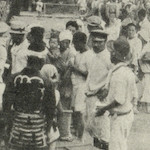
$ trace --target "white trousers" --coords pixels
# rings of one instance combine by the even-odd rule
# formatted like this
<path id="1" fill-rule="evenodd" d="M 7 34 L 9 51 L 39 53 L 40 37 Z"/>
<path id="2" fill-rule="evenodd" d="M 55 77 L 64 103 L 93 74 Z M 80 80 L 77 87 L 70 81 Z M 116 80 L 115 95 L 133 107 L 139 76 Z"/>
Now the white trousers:
<path id="1" fill-rule="evenodd" d="M 97 104 L 98 102 L 99 104 L 99 98 L 98 100 L 97 96 L 93 96 L 91 97 L 87 97 L 86 100 L 86 128 L 88 132 L 89 132 L 92 137 L 95 137 L 99 139 L 99 140 L 103 140 L 107 142 L 109 142 L 110 136 L 110 118 L 106 112 L 103 116 L 97 117 L 95 117 L 95 112 Z"/>
<path id="2" fill-rule="evenodd" d="M 133 112 L 130 112 L 129 114 L 122 116 L 112 116 L 111 121 L 111 128 L 110 137 L 109 150 L 127 150 L 127 139 L 129 135 L 131 127 L 132 127 L 133 119 L 134 121 L 134 116 Z"/>

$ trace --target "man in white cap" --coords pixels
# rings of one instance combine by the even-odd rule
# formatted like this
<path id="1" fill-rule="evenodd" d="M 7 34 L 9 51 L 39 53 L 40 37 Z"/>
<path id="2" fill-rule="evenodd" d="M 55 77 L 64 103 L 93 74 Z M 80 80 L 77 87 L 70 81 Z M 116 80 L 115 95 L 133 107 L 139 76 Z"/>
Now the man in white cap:
<path id="1" fill-rule="evenodd" d="M 101 94 L 104 92 L 101 92 L 105 84 L 108 73 L 111 68 L 110 54 L 106 48 L 105 47 L 107 39 L 108 34 L 102 30 L 94 30 L 91 32 L 92 36 L 92 45 L 94 53 L 91 66 L 90 66 L 88 75 L 87 80 L 87 86 L 86 97 L 87 95 L 86 102 L 86 115 L 87 119 L 86 122 L 88 131 L 89 131 L 94 139 L 95 145 L 100 148 L 107 150 L 108 149 L 109 135 L 109 119 L 107 113 L 104 120 L 101 118 L 96 118 L 94 117 L 95 115 L 94 111 L 97 104 L 100 104 L 101 106 L 106 105 L 105 101 L 105 97 L 101 97 Z"/>
<path id="2" fill-rule="evenodd" d="M 104 114 L 107 111 L 109 111 L 111 116 L 111 130 L 110 135 L 109 150 L 127 150 L 127 141 L 133 121 L 134 116 L 133 111 L 132 101 L 137 98 L 137 90 L 136 85 L 135 76 L 131 69 L 128 66 L 128 56 L 130 52 L 130 46 L 126 39 L 121 38 L 123 39 L 117 39 L 114 43 L 114 48 L 111 52 L 111 61 L 114 65 L 114 67 L 112 68 L 108 83 L 108 94 L 107 98 L 109 102 L 110 103 L 106 106 L 102 108 L 97 108 L 97 111 L 96 116 L 100 116 Z"/>
<path id="3" fill-rule="evenodd" d="M 103 30 L 105 27 L 105 22 L 98 16 L 89 16 L 91 17 L 87 18 L 87 27 L 88 31 L 87 35 L 89 39 L 88 40 L 88 44 L 89 48 L 92 48 L 92 35 L 90 34 L 92 30 L 96 30 L 99 29 Z"/>

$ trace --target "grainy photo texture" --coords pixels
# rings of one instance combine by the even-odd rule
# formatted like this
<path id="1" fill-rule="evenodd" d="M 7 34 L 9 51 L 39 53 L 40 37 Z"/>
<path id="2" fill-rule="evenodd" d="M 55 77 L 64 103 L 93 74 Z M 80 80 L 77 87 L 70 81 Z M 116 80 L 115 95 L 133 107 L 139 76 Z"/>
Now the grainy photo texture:
<path id="1" fill-rule="evenodd" d="M 0 150 L 150 150 L 150 44 L 150 0 L 0 0 Z"/>

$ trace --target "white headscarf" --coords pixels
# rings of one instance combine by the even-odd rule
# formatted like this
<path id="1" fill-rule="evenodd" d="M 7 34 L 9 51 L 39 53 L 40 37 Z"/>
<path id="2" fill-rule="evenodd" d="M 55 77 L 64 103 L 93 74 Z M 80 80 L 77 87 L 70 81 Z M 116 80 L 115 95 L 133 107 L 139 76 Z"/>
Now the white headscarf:
<path id="1" fill-rule="evenodd" d="M 73 37 L 72 33 L 68 30 L 63 30 L 65 31 L 60 32 L 59 37 L 59 41 L 68 40 L 72 41 Z"/>

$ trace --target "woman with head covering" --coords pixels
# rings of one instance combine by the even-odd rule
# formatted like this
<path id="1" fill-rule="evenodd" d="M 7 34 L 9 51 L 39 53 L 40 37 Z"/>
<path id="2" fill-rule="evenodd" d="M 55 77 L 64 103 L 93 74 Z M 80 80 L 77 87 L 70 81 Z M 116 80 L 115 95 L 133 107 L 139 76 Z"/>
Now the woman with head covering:
<path id="1" fill-rule="evenodd" d="M 59 35 L 60 54 L 60 59 L 62 62 L 62 68 L 60 74 L 60 85 L 59 83 L 60 98 L 62 105 L 63 109 L 66 110 L 66 111 L 71 109 L 71 105 L 72 89 L 71 75 L 72 73 L 70 66 L 70 62 L 72 62 L 73 61 L 76 54 L 76 51 L 72 49 L 70 49 L 70 45 L 72 41 L 72 33 L 68 30 L 63 30 Z M 70 123 L 71 119 L 70 116 L 65 118 L 65 115 L 62 114 L 59 118 L 59 123 L 60 135 L 60 139 L 63 140 L 67 141 L 71 141 L 73 140 L 70 129 L 71 121 Z M 62 123 L 66 122 L 65 127 Z"/>

